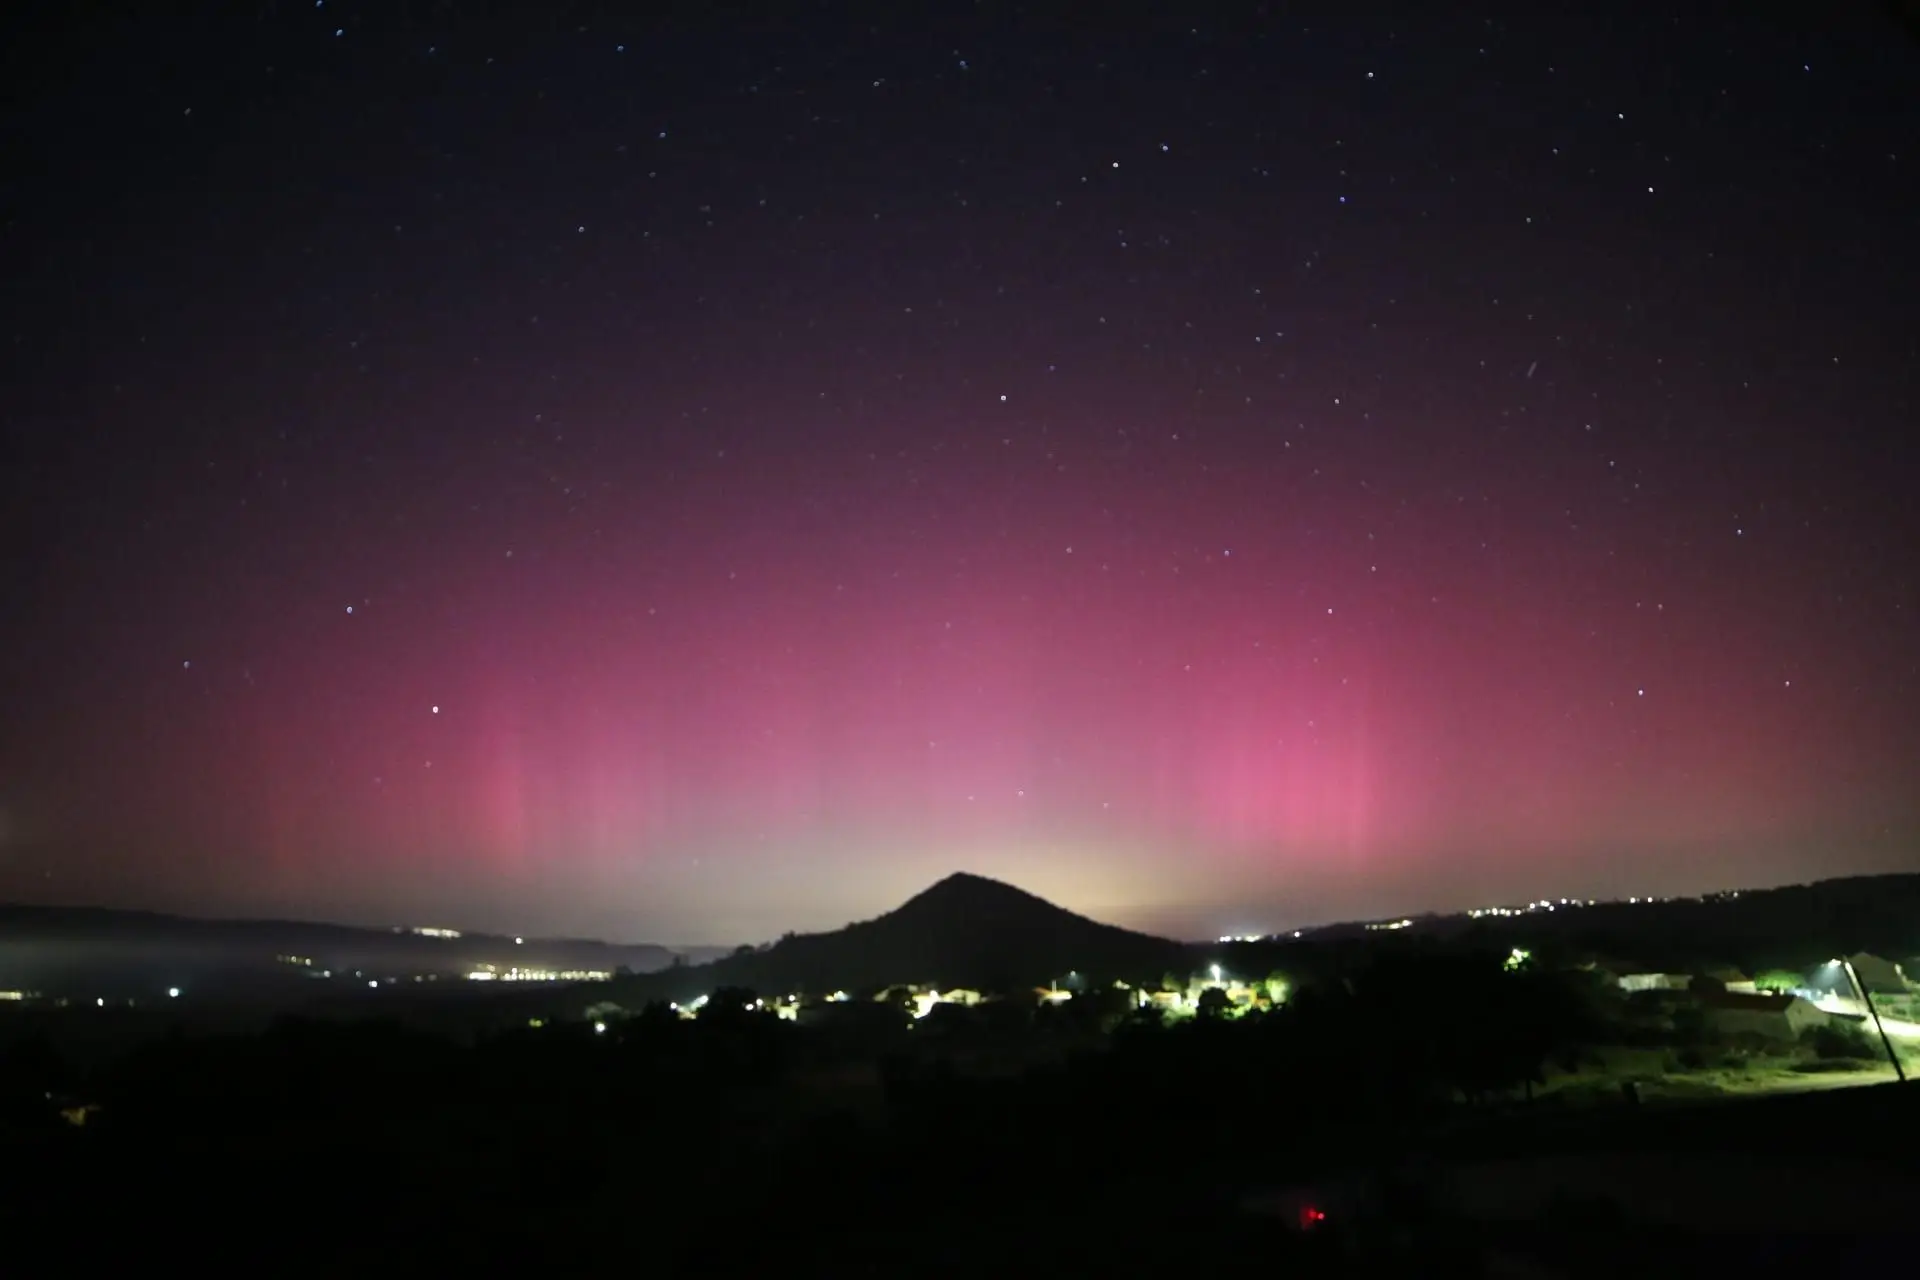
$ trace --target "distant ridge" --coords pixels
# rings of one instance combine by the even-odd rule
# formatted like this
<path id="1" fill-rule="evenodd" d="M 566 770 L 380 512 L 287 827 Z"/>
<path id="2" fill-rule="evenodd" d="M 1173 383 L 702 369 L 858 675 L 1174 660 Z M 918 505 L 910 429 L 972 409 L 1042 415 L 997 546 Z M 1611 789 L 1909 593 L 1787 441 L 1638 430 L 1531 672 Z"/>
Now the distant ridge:
<path id="1" fill-rule="evenodd" d="M 75 905 L 26 904 L 0 901 L 0 928 L 22 931 L 20 936 L 39 934 L 51 935 L 104 930 L 118 936 L 141 934 L 193 935 L 273 933 L 348 938 L 430 937 L 415 926 L 354 924 L 264 916 L 210 917 L 142 909 Z M 560 947 L 657 952 L 670 959 L 676 948 L 644 943 L 617 943 L 595 938 L 566 936 L 526 936 L 525 943 Z M 511 940 L 508 935 L 449 929 L 436 936 L 494 942 Z"/>
<path id="2" fill-rule="evenodd" d="M 1076 968 L 1085 979 L 1156 982 L 1166 971 L 1185 975 L 1213 962 L 1256 975 L 1277 968 L 1305 971 L 1355 963 L 1356 948 L 1420 946 L 1434 940 L 1481 938 L 1484 945 L 1552 946 L 1561 954 L 1601 953 L 1669 963 L 1710 960 L 1752 967 L 1805 963 L 1862 949 L 1920 965 L 1920 875 L 1879 875 L 1634 903 L 1606 903 L 1509 917 L 1417 912 L 1391 921 L 1356 922 L 1301 929 L 1300 936 L 1217 943 L 1181 943 L 1090 920 L 1012 885 L 968 872 L 948 876 L 884 915 L 830 932 L 788 936 L 776 944 L 716 961 L 637 978 L 618 993 L 622 999 L 685 998 L 723 986 L 744 986 L 766 993 L 864 991 L 905 982 L 1006 990 L 1060 979 Z"/>
<path id="3" fill-rule="evenodd" d="M 1085 979 L 1157 982 L 1167 971 L 1185 975 L 1217 962 L 1241 975 L 1346 965 L 1371 948 L 1455 940 L 1552 949 L 1563 956 L 1600 955 L 1677 968 L 1701 959 L 1748 968 L 1800 967 L 1861 950 L 1902 962 L 1920 974 L 1920 874 L 1882 874 L 1636 902 L 1603 902 L 1511 915 L 1410 913 L 1400 920 L 1330 924 L 1258 941 L 1178 942 L 1094 921 L 1005 882 L 962 871 L 949 875 L 877 918 L 720 957 L 710 948 L 675 949 L 483 934 L 423 935 L 412 930 L 273 920 L 207 920 L 148 911 L 0 903 L 0 989 L 130 994 L 262 974 L 280 982 L 305 976 L 277 958 L 287 952 L 311 959 L 313 968 L 401 975 L 429 971 L 458 976 L 479 963 L 633 973 L 632 977 L 576 988 L 593 999 L 686 998 L 727 984 L 771 993 L 869 990 L 910 981 L 1005 990 L 1062 979 L 1076 969 Z"/>
<path id="4" fill-rule="evenodd" d="M 1411 913 L 1397 921 L 1344 922 L 1302 929 L 1301 940 L 1313 943 L 1439 939 L 1477 936 L 1559 946 L 1573 953 L 1599 953 L 1679 966 L 1703 956 L 1755 966 L 1798 967 L 1862 950 L 1896 959 L 1920 958 L 1920 873 L 1878 873 L 1756 888 L 1624 901 L 1556 900 L 1553 909 L 1508 908 L 1513 914 Z"/>
<path id="5" fill-rule="evenodd" d="M 0 903 L 0 988 L 111 994 L 256 979 L 288 980 L 310 972 L 366 969 L 380 975 L 461 974 L 483 965 L 543 967 L 558 970 L 649 971 L 673 964 L 676 954 L 665 947 L 570 939 L 524 938 L 449 930 L 425 932 L 413 927 L 375 927 L 268 919 L 206 919 L 142 910 Z M 289 955 L 312 963 L 295 968 L 281 958 Z"/>

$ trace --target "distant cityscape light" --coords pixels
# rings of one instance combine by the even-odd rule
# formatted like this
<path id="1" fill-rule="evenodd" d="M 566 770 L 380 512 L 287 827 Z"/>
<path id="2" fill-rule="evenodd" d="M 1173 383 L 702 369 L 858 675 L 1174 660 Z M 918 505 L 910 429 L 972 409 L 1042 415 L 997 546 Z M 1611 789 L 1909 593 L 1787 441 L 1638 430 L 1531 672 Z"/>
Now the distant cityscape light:
<path id="1" fill-rule="evenodd" d="M 552 970 L 512 967 L 503 972 L 489 965 L 466 973 L 465 978 L 471 981 L 553 982 L 594 982 L 607 981 L 613 977 L 612 971 L 594 970 Z"/>

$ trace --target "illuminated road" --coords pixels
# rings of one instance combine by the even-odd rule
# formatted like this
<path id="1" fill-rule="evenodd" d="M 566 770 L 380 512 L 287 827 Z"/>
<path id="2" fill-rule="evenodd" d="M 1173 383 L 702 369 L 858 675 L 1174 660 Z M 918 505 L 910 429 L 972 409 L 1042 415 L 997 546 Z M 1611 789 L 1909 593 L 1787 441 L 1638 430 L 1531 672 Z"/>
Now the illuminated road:
<path id="1" fill-rule="evenodd" d="M 1815 1002 L 1823 1011 L 1845 1017 L 1866 1019 L 1862 1029 L 1870 1031 L 1873 1023 L 1867 1011 L 1859 1002 L 1832 996 L 1827 996 Z M 1920 1023 L 1891 1018 L 1881 1017 L 1881 1024 L 1890 1038 L 1902 1040 L 1920 1040 Z"/>
<path id="2" fill-rule="evenodd" d="M 1890 1068 L 1883 1064 L 1870 1069 L 1856 1071 L 1817 1073 L 1794 1077 L 1781 1077 L 1770 1079 L 1749 1089 L 1736 1091 L 1734 1096 L 1798 1094 L 1887 1084 L 1895 1078 Z"/>

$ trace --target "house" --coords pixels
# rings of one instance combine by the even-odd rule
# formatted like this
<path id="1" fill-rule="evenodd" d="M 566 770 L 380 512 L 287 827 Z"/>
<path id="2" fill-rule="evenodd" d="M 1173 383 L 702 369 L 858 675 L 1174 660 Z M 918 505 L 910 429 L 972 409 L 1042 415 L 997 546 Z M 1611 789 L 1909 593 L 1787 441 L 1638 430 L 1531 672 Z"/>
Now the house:
<path id="1" fill-rule="evenodd" d="M 1613 958 L 1599 957 L 1582 966 L 1624 992 L 1633 993 L 1653 991 L 1683 992 L 1688 989 L 1693 975 L 1667 970 L 1657 969 L 1638 962 Z"/>
<path id="2" fill-rule="evenodd" d="M 1696 990 L 1703 986 L 1712 989 L 1745 994 L 1758 994 L 1755 980 L 1737 968 L 1722 965 L 1703 968 L 1692 985 Z"/>
<path id="3" fill-rule="evenodd" d="M 915 1019 L 925 1019 L 937 1006 L 948 1005 L 972 1007 L 982 1003 L 982 994 L 972 989 L 956 988 L 943 992 L 935 987 L 914 987 L 911 999 L 911 1008 Z"/>
<path id="4" fill-rule="evenodd" d="M 1906 977 L 1899 964 L 1862 951 L 1847 958 L 1865 992 L 1874 995 L 1906 994 L 1909 989 Z"/>
<path id="5" fill-rule="evenodd" d="M 1759 994 L 1709 989 L 1696 993 L 1708 1031 L 1725 1036 L 1755 1036 L 1782 1041 L 1796 1040 L 1806 1031 L 1831 1022 L 1830 1015 L 1799 996 L 1783 994 Z"/>
<path id="6" fill-rule="evenodd" d="M 1692 984 L 1693 975 L 1685 973 L 1648 971 L 1628 973 L 1616 975 L 1616 979 L 1621 990 L 1631 993 L 1647 991 L 1687 991 Z"/>

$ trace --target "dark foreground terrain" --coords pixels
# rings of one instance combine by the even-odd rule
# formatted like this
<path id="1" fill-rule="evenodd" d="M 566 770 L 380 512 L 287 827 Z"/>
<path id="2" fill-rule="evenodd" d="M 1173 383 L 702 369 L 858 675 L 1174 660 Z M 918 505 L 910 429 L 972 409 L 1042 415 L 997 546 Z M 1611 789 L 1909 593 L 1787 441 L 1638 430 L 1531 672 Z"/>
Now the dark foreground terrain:
<path id="1" fill-rule="evenodd" d="M 884 1005 L 857 1006 L 839 1023 L 796 1026 L 719 994 L 697 1022 L 657 1006 L 623 1022 L 538 1025 L 468 1043 L 392 1023 L 282 1020 L 263 1032 L 170 1034 L 83 1067 L 42 1036 L 13 1037 L 2 1060 L 10 1186 L 0 1224 L 13 1255 L 86 1271 L 133 1263 L 337 1275 L 344 1269 L 637 1267 L 651 1274 L 759 1273 L 777 1267 L 832 1267 L 835 1274 L 1180 1275 L 1261 1266 L 1286 1274 L 1569 1275 L 1826 1274 L 1896 1250 L 1920 1182 L 1912 1147 L 1920 1095 L 1897 1085 L 1682 1108 L 1621 1100 L 1574 1106 L 1524 1087 L 1558 1032 L 1523 1009 L 1481 1023 L 1327 994 L 1260 1017 L 1104 1021 L 1043 1009 L 1017 1018 L 906 1022 Z"/>

